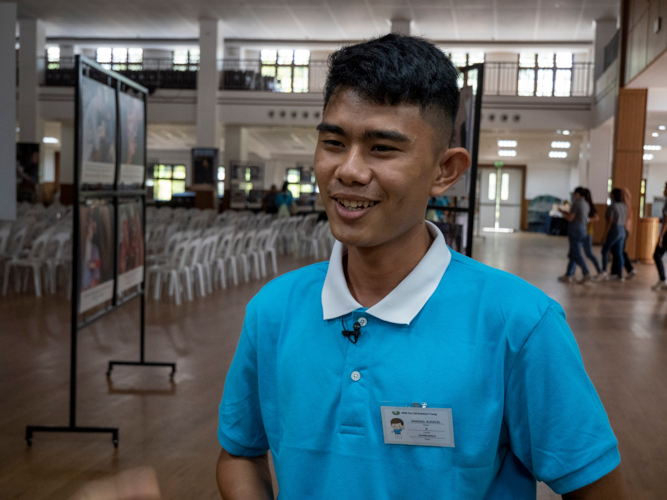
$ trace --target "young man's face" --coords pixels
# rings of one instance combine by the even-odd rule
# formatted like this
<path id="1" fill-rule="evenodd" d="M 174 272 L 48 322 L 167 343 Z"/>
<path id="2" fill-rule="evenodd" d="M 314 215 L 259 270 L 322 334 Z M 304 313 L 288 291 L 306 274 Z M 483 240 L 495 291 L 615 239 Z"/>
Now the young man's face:
<path id="1" fill-rule="evenodd" d="M 446 150 L 443 138 L 437 137 L 435 128 L 423 118 L 419 106 L 405 103 L 394 106 L 376 104 L 363 99 L 352 90 L 341 90 L 333 95 L 324 112 L 315 154 L 315 173 L 333 234 L 340 242 L 357 247 L 375 247 L 398 239 L 424 220 L 428 197 L 439 195 L 457 180 L 469 164 L 469 158 L 463 150 Z M 443 188 L 441 166 L 445 157 L 451 153 L 456 156 L 458 172 L 452 176 L 450 184 Z"/>

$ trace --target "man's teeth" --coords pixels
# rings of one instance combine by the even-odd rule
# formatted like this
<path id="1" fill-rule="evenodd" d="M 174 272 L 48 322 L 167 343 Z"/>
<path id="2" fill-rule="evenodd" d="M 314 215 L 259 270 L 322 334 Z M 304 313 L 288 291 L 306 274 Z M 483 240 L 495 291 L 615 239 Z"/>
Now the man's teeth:
<path id="1" fill-rule="evenodd" d="M 356 201 L 352 200 L 338 199 L 337 201 L 343 206 L 348 209 L 353 210 L 359 210 L 367 208 L 374 206 L 378 202 L 372 201 Z"/>

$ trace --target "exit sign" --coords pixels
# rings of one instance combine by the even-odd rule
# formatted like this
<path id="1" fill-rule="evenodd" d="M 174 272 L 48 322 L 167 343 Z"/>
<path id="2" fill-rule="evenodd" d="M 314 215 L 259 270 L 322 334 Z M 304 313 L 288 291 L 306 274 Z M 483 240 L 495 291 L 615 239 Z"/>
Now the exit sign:
<path id="1" fill-rule="evenodd" d="M 495 161 L 494 166 L 497 167 L 502 167 L 504 164 L 504 162 L 502 161 Z"/>

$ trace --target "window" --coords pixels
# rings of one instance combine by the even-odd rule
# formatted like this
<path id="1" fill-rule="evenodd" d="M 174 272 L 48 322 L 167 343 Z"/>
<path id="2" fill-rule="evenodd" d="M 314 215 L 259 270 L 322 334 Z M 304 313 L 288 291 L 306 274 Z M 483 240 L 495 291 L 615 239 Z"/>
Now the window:
<path id="1" fill-rule="evenodd" d="M 519 57 L 518 95 L 523 96 L 570 96 L 572 87 L 573 54 L 567 52 L 549 53 L 521 53 Z"/>
<path id="2" fill-rule="evenodd" d="M 485 62 L 485 54 L 482 52 L 467 53 L 461 52 L 445 52 L 452 62 L 457 68 L 464 68 L 464 67 Z M 465 86 L 472 86 L 474 95 L 477 91 L 477 70 L 475 69 L 459 74 L 458 83 L 459 88 L 463 88 Z"/>
<path id="3" fill-rule="evenodd" d="M 277 81 L 277 90 L 281 92 L 286 92 L 301 93 L 309 91 L 309 73 L 310 51 L 302 49 L 295 50 L 287 49 L 264 49 L 260 51 L 261 75 L 267 77 L 275 77 Z"/>
<path id="4" fill-rule="evenodd" d="M 114 47 L 116 48 L 101 47 L 96 50 L 96 61 L 101 64 L 104 68 L 116 71 L 123 71 L 130 70 L 137 71 L 142 69 L 143 59 L 143 49 L 139 48 L 124 48 Z"/>
<path id="5" fill-rule="evenodd" d="M 160 164 L 154 166 L 153 176 L 154 194 L 154 198 L 157 200 L 167 201 L 171 199 L 174 194 L 185 192 L 186 169 L 185 165 L 170 165 Z"/>
<path id="6" fill-rule="evenodd" d="M 218 194 L 219 198 L 224 196 L 225 184 L 225 167 L 223 166 L 219 166 L 218 168 L 217 179 L 217 186 Z"/>
<path id="7" fill-rule="evenodd" d="M 60 65 L 60 47 L 48 47 L 47 50 L 47 69 L 51 70 L 54 69 L 59 69 Z"/>
<path id="8" fill-rule="evenodd" d="M 491 172 L 489 175 L 488 190 L 488 199 L 492 201 L 496 199 L 496 191 L 497 189 L 496 184 L 497 176 L 495 172 Z"/>
<path id="9" fill-rule="evenodd" d="M 194 49 L 178 49 L 174 50 L 172 60 L 174 70 L 185 71 L 197 71 L 199 67 L 200 57 L 200 51 L 199 47 Z"/>
<path id="10" fill-rule="evenodd" d="M 296 167 L 294 168 L 288 168 L 286 172 L 286 180 L 288 183 L 288 189 L 296 200 L 298 198 L 303 194 L 308 194 L 317 192 L 314 172 L 312 167 Z"/>
<path id="11" fill-rule="evenodd" d="M 640 218 L 646 217 L 645 216 L 645 201 L 646 195 L 646 179 L 642 179 L 641 183 L 640 194 Z"/>
<path id="12" fill-rule="evenodd" d="M 507 173 L 502 173 L 501 178 L 501 200 L 506 202 L 509 198 L 509 174 Z"/>

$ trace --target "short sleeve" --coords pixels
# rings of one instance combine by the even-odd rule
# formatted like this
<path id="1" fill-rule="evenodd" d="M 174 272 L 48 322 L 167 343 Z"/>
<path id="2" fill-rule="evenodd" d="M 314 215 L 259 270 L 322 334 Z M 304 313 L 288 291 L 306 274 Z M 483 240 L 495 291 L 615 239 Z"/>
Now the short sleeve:
<path id="1" fill-rule="evenodd" d="M 616 468 L 620 462 L 616 439 L 603 406 L 595 389 L 585 371 L 577 344 L 565 320 L 565 316 L 560 306 L 552 305 L 546 312 L 523 345 L 514 362 L 508 379 L 506 393 L 505 419 L 509 432 L 512 451 L 537 479 L 545 482 L 558 494 L 568 493 L 596 481 Z"/>
<path id="2" fill-rule="evenodd" d="M 257 351 L 251 340 L 256 340 L 256 315 L 252 312 L 251 303 L 248 307 L 243 329 L 235 355 L 226 378 L 223 397 L 219 407 L 219 415 L 218 438 L 221 445 L 230 454 L 240 456 L 259 456 L 266 452 L 269 448 L 261 413 L 258 382 Z"/>

